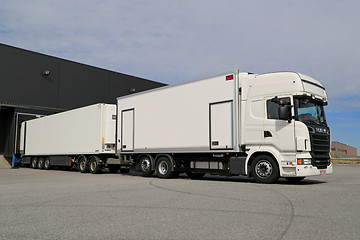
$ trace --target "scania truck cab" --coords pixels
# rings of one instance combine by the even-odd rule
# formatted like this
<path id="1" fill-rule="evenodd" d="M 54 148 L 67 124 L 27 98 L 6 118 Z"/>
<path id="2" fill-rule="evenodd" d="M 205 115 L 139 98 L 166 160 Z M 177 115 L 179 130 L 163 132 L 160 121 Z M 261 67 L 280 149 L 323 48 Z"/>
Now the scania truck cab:
<path id="1" fill-rule="evenodd" d="M 272 182 L 279 177 L 283 177 L 290 181 L 299 181 L 308 176 L 321 175 L 332 173 L 332 166 L 329 153 L 330 149 L 330 130 L 326 121 L 324 108 L 327 104 L 327 95 L 324 87 L 320 82 L 308 76 L 299 73 L 285 72 L 278 73 L 243 75 L 245 81 L 241 81 L 240 87 L 242 116 L 240 121 L 244 131 L 240 131 L 241 137 L 241 145 L 245 146 L 245 150 L 247 154 L 246 163 L 246 174 L 254 177 L 259 182 Z M 276 159 L 277 163 L 272 160 Z"/>

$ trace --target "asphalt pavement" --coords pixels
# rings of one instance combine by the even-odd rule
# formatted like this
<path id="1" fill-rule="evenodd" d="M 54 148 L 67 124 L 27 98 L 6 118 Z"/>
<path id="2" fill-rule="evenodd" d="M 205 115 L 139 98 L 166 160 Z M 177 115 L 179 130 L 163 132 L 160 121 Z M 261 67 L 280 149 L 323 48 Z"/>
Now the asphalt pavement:
<path id="1" fill-rule="evenodd" d="M 175 179 L 159 179 L 155 177 L 145 178 L 136 173 L 124 174 L 105 173 L 96 175 L 79 173 L 74 171 L 48 170 L 39 170 L 27 168 L 13 169 L 0 169 L 0 239 L 337 239 L 360 239 L 360 165 L 335 165 L 333 175 L 310 177 L 297 184 L 290 184 L 284 179 L 275 184 L 259 184 L 245 177 L 223 177 L 206 175 L 202 180 L 192 180 L 182 175 Z"/>

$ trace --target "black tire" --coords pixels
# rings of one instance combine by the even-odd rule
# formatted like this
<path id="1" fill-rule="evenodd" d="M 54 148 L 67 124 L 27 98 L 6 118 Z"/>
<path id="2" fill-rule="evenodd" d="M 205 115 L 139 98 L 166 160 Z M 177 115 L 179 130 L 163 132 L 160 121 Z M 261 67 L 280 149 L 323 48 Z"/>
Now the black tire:
<path id="1" fill-rule="evenodd" d="M 38 167 L 37 159 L 35 156 L 33 159 L 32 157 L 31 166 L 34 170 L 35 169 Z"/>
<path id="2" fill-rule="evenodd" d="M 80 172 L 83 173 L 88 173 L 89 171 L 89 167 L 87 163 L 87 160 L 85 156 L 80 156 L 78 160 L 79 168 Z"/>
<path id="3" fill-rule="evenodd" d="M 120 173 L 126 174 L 130 172 L 130 169 L 128 168 L 120 168 Z"/>
<path id="4" fill-rule="evenodd" d="M 199 179 L 203 177 L 206 173 L 198 173 L 190 172 L 186 172 L 186 174 L 189 178 L 194 179 Z"/>
<path id="5" fill-rule="evenodd" d="M 111 173 L 117 173 L 118 172 L 120 167 L 118 166 L 120 165 L 108 165 L 108 168 Z"/>
<path id="6" fill-rule="evenodd" d="M 163 156 L 159 158 L 156 165 L 156 173 L 159 178 L 170 178 L 174 175 L 173 174 L 171 170 L 171 162 L 168 157 Z"/>
<path id="7" fill-rule="evenodd" d="M 148 156 L 142 156 L 139 162 L 140 168 L 140 170 L 142 174 L 142 176 L 147 177 L 151 176 L 153 175 L 155 171 L 153 170 L 152 169 L 152 161 L 150 157 Z"/>
<path id="8" fill-rule="evenodd" d="M 98 162 L 99 162 L 99 158 L 96 156 L 91 156 L 89 159 L 90 167 L 89 165 L 90 171 L 90 173 L 94 174 L 98 174 L 99 173 L 103 170 L 102 169 L 99 165 Z"/>
<path id="9" fill-rule="evenodd" d="M 51 165 L 50 160 L 47 156 L 47 158 L 45 158 L 44 167 L 46 170 L 50 170 L 51 169 Z"/>
<path id="10" fill-rule="evenodd" d="M 306 178 L 304 177 L 286 177 L 285 179 L 291 183 L 297 183 L 303 180 L 304 179 Z"/>
<path id="11" fill-rule="evenodd" d="M 255 182 L 264 183 L 272 183 L 276 182 L 279 178 L 279 169 L 277 164 L 275 160 L 271 157 L 267 155 L 260 155 L 256 157 L 255 158 L 251 165 L 251 171 L 253 178 L 257 181 Z"/>
<path id="12" fill-rule="evenodd" d="M 38 164 L 37 168 L 40 169 L 44 169 L 44 158 L 43 157 L 39 157 L 38 159 L 37 166 Z"/>

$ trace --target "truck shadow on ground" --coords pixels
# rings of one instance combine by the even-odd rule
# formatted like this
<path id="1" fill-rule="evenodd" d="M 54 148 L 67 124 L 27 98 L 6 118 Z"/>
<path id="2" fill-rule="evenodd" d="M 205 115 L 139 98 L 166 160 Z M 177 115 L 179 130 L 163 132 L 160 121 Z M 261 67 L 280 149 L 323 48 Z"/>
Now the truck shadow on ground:
<path id="1" fill-rule="evenodd" d="M 210 175 L 208 174 L 201 178 L 197 179 L 192 179 L 188 177 L 184 173 L 170 179 L 177 179 L 193 181 L 203 181 L 224 182 L 228 182 L 251 183 L 255 183 L 260 184 L 262 183 L 257 183 L 254 179 L 243 176 L 231 176 L 233 177 L 226 176 Z M 295 183 L 290 182 L 285 179 L 281 178 L 274 184 L 285 185 L 308 185 L 323 184 L 327 182 L 310 179 L 305 179 L 299 182 Z M 119 172 L 115 173 L 111 173 L 109 170 L 105 169 L 96 175 L 120 175 L 136 177 L 143 178 L 156 179 L 160 179 L 155 175 L 148 177 L 143 177 L 139 171 L 132 170 L 128 173 L 121 173 Z M 73 168 L 72 169 L 68 168 L 64 168 L 58 167 L 59 168 L 54 168 L 49 171 L 58 171 L 75 172 L 73 173 L 81 174 L 79 171 Z M 90 173 L 82 173 L 85 174 L 92 174 Z"/>
<path id="2" fill-rule="evenodd" d="M 247 176 L 236 176 L 230 177 L 226 176 L 208 175 L 208 174 L 203 177 L 199 179 L 192 179 L 188 177 L 184 174 L 180 174 L 179 176 L 171 178 L 172 179 L 179 179 L 193 181 L 204 181 L 225 182 L 229 182 L 250 183 L 255 183 L 260 184 L 262 183 L 257 183 L 254 179 L 246 177 Z M 285 179 L 281 178 L 274 184 L 285 185 L 309 185 L 322 184 L 327 183 L 327 182 L 310 179 L 305 179 L 299 182 L 295 183 L 290 182 Z M 136 177 L 142 177 L 141 172 L 132 171 L 129 173 L 123 174 L 121 175 L 126 175 Z M 147 177 L 145 178 L 156 179 L 160 179 L 154 174 L 153 176 Z M 120 173 L 115 173 L 118 174 L 122 174 Z"/>

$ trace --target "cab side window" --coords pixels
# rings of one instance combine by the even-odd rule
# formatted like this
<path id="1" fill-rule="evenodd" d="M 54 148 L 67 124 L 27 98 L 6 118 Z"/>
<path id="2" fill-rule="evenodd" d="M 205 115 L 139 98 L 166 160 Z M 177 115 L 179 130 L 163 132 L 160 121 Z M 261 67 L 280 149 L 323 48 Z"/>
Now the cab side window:
<path id="1" fill-rule="evenodd" d="M 279 104 L 271 101 L 271 99 L 270 99 L 266 101 L 267 109 L 267 119 L 279 119 L 278 111 L 279 107 Z M 280 100 L 284 100 L 286 103 L 287 104 L 291 104 L 290 97 L 285 97 L 287 98 L 280 98 Z"/>

